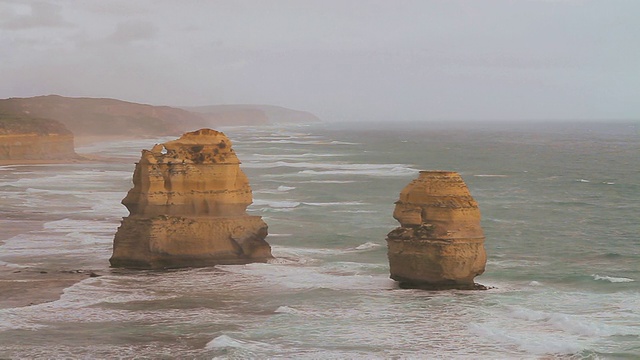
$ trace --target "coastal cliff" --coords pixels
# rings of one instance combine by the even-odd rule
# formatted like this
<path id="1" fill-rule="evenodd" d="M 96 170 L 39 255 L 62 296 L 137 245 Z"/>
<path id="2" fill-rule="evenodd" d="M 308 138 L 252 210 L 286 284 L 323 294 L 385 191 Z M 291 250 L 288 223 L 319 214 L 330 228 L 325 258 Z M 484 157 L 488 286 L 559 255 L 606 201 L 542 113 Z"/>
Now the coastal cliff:
<path id="1" fill-rule="evenodd" d="M 0 114 L 52 119 L 59 121 L 77 136 L 153 136 L 176 135 L 194 129 L 224 125 L 264 125 L 283 122 L 302 123 L 320 121 L 316 116 L 308 112 L 268 105 L 218 105 L 181 108 L 143 104 L 107 98 L 76 98 L 53 95 L 19 98 L 0 99 Z"/>
<path id="2" fill-rule="evenodd" d="M 0 114 L 0 160 L 20 161 L 21 160 L 51 160 L 70 159 L 79 158 L 74 149 L 74 138 L 72 133 L 62 124 L 54 120 L 34 118 L 24 116 L 4 115 Z"/>
<path id="3" fill-rule="evenodd" d="M 155 146 L 150 150 L 144 150 L 134 172 L 133 181 L 134 185 L 122 202 L 130 210 L 130 215 L 124 219 L 115 236 L 111 265 L 115 267 L 142 268 L 163 268 L 236 264 L 265 261 L 272 257 L 269 244 L 264 240 L 267 235 L 267 226 L 260 216 L 247 216 L 246 209 L 252 202 L 252 194 L 247 177 L 239 167 L 240 162 L 231 146 L 231 141 L 221 132 L 208 129 L 202 129 L 197 131 L 186 133 L 179 139 Z"/>
<path id="4" fill-rule="evenodd" d="M 53 119 L 62 123 L 77 136 L 93 135 L 106 136 L 124 135 L 129 136 L 142 136 L 179 134 L 186 130 L 204 126 L 204 119 L 196 114 L 180 109 L 163 106 L 156 106 L 135 103 L 113 99 L 93 98 L 74 98 L 55 95 L 47 95 L 28 98 L 13 98 L 0 100 L 0 112 L 22 116 L 29 116 Z"/>
<path id="5" fill-rule="evenodd" d="M 471 289 L 479 287 L 473 283 L 474 277 L 483 273 L 485 269 L 486 255 L 484 244 L 485 237 L 480 224 L 480 212 L 466 185 L 458 173 L 445 171 L 421 171 L 419 176 L 402 190 L 393 214 L 394 218 L 400 222 L 401 226 L 390 232 L 387 238 L 391 278 L 399 282 L 401 287 L 435 289 Z"/>

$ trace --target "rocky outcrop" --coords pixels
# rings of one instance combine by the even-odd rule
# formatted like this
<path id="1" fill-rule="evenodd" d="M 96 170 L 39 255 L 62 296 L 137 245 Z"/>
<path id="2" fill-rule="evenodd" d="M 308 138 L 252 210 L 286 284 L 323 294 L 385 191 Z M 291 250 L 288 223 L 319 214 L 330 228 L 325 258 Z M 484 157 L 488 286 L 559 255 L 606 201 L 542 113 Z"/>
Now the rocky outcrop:
<path id="1" fill-rule="evenodd" d="M 248 216 L 245 209 L 252 203 L 252 194 L 247 177 L 239 167 L 240 162 L 231 146 L 231 142 L 222 132 L 206 129 L 184 134 L 180 139 L 154 146 L 151 150 L 143 150 L 141 160 L 137 163 L 133 178 L 134 185 L 122 202 L 130 210 L 130 215 L 124 219 L 115 236 L 113 254 L 110 260 L 112 266 L 134 268 L 161 268 L 239 264 L 264 261 L 272 257 L 269 244 L 264 240 L 267 235 L 267 226 L 259 216 Z"/>
<path id="2" fill-rule="evenodd" d="M 54 120 L 32 118 L 24 116 L 4 115 L 0 115 L 0 160 L 20 161 L 21 160 L 51 160 L 72 159 L 79 158 L 74 149 L 74 139 L 73 134 L 60 123 Z"/>
<path id="3" fill-rule="evenodd" d="M 445 171 L 422 171 L 419 176 L 402 190 L 393 215 L 402 225 L 390 232 L 387 238 L 391 278 L 399 282 L 401 287 L 410 288 L 441 289 L 466 289 L 483 288 L 474 283 L 474 277 L 483 273 L 485 269 L 486 259 L 483 230 L 480 225 L 480 212 L 466 185 L 458 173 Z"/>

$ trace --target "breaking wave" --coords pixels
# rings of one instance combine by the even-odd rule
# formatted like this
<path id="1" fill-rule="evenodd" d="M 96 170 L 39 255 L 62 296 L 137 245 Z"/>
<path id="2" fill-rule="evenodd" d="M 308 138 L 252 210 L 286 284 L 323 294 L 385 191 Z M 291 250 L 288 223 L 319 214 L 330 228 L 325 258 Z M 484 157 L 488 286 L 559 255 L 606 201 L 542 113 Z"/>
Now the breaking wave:
<path id="1" fill-rule="evenodd" d="M 390 177 L 414 175 L 419 172 L 419 170 L 403 166 L 395 166 L 397 167 L 372 169 L 358 169 L 336 170 L 317 171 L 315 170 L 302 170 L 297 173 L 301 175 L 322 176 L 329 175 L 356 175 L 367 176 Z"/>
<path id="2" fill-rule="evenodd" d="M 592 274 L 593 279 L 599 281 L 607 281 L 613 283 L 620 283 L 633 282 L 636 280 L 629 278 L 619 277 L 603 276 L 595 274 Z"/>

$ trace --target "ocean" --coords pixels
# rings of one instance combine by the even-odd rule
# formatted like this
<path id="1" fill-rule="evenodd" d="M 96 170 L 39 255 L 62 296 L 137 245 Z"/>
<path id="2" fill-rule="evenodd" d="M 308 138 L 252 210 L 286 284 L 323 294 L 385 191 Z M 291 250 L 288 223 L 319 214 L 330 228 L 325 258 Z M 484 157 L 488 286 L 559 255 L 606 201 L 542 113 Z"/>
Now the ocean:
<path id="1" fill-rule="evenodd" d="M 230 137 L 253 189 L 254 201 L 248 213 L 264 216 L 275 258 L 268 263 L 159 271 L 137 271 L 109 268 L 113 237 L 126 208 L 119 203 L 132 186 L 131 177 L 141 150 L 172 138 L 101 142 L 78 148 L 78 152 L 117 159 L 111 162 L 0 166 L 0 227 L 29 228 L 0 244 L 0 265 L 13 268 L 35 267 L 91 270 L 99 274 L 67 288 L 57 301 L 25 307 L 0 309 L 0 358 L 19 359 L 174 359 L 640 359 L 640 122 L 593 122 L 325 124 L 219 128 Z M 459 171 L 480 207 L 488 257 L 486 272 L 475 281 L 494 288 L 486 291 L 431 291 L 399 289 L 389 277 L 385 236 L 398 225 L 391 215 L 400 190 L 418 175 L 419 170 Z"/>

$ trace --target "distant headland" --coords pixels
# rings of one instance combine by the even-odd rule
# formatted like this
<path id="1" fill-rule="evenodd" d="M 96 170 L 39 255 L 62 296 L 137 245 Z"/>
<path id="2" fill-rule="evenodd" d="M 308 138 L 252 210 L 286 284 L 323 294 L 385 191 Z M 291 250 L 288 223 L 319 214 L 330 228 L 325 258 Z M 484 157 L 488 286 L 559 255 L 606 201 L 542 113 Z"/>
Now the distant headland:
<path id="1" fill-rule="evenodd" d="M 308 112 L 269 105 L 215 105 L 187 108 L 143 104 L 108 98 L 69 97 L 56 95 L 48 95 L 25 98 L 0 99 L 0 161 L 70 159 L 78 158 L 73 151 L 74 136 L 85 138 L 84 142 L 106 137 L 151 137 L 181 134 L 198 128 L 240 125 L 266 125 L 278 123 L 306 123 L 320 121 L 316 116 Z"/>
<path id="2" fill-rule="evenodd" d="M 27 98 L 18 98 L 0 99 L 0 114 L 32 117 L 56 120 L 62 123 L 76 136 L 95 135 L 101 136 L 116 135 L 141 136 L 176 135 L 202 127 L 213 127 L 225 125 L 263 125 L 277 123 L 303 123 L 319 121 L 316 116 L 308 112 L 268 105 L 216 105 L 187 108 L 143 104 L 107 98 L 67 97 L 56 95 L 47 95 Z"/>

